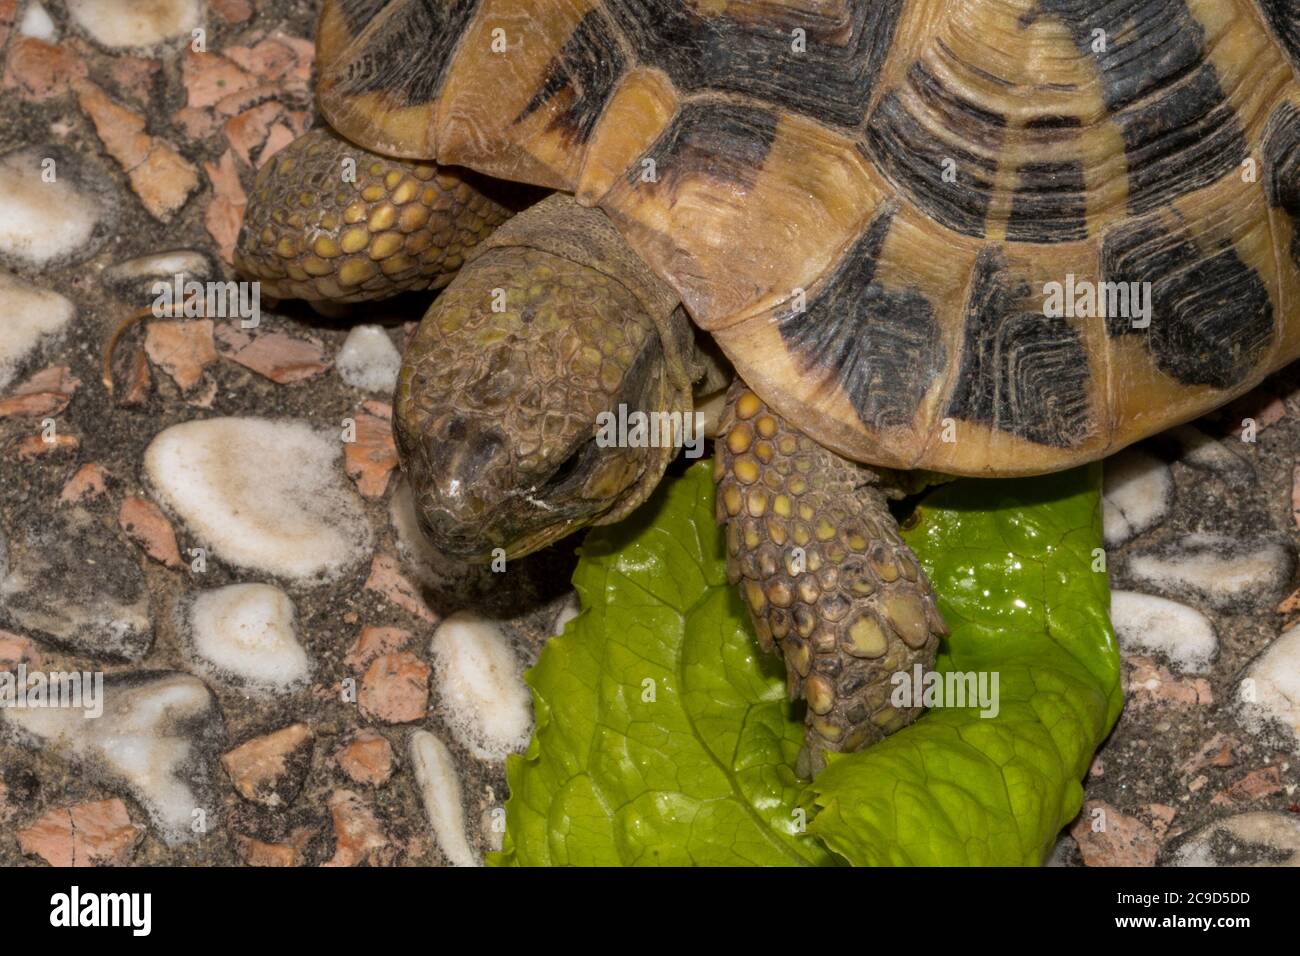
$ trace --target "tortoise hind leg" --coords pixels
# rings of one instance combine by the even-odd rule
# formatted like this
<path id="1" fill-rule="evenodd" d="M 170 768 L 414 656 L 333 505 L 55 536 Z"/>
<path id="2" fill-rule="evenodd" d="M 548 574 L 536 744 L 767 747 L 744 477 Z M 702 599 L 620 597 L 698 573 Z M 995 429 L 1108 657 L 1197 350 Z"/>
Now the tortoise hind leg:
<path id="1" fill-rule="evenodd" d="M 890 702 L 893 674 L 931 667 L 945 629 L 925 574 L 899 534 L 882 487 L 884 474 L 840 457 L 793 428 L 739 382 L 732 389 L 723 415 L 715 463 L 718 520 L 727 527 L 729 579 L 739 586 L 764 650 L 779 649 L 785 659 L 790 697 L 807 699 L 805 746 L 799 762 L 801 774 L 816 773 L 825 764 L 824 752 L 857 751 L 915 720 L 921 708 L 896 709 Z"/>

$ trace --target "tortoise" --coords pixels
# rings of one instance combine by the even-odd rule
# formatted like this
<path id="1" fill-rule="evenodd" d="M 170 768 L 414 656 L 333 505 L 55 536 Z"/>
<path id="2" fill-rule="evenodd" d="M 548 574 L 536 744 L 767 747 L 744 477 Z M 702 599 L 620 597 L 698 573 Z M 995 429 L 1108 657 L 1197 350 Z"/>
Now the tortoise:
<path id="1" fill-rule="evenodd" d="M 1272 0 L 325 0 L 318 27 L 318 104 L 330 127 L 305 134 L 260 170 L 239 241 L 237 266 L 274 294 L 341 303 L 441 287 L 406 351 L 395 398 L 394 434 L 425 531 L 441 552 L 470 559 L 531 553 L 584 526 L 617 521 L 646 499 L 678 451 L 670 441 L 625 448 L 599 441 L 594 422 L 619 407 L 687 414 L 734 371 L 716 438 L 717 519 L 726 526 L 727 563 L 764 648 L 783 654 L 791 697 L 807 700 L 803 773 L 823 767 L 826 753 L 862 748 L 912 721 L 919 712 L 890 703 L 890 675 L 931 664 L 945 627 L 924 573 L 902 540 L 888 502 L 939 476 L 1021 476 L 1085 464 L 1230 400 L 1300 354 L 1300 3 Z M 506 190 L 511 182 L 552 191 L 531 205 Z"/>

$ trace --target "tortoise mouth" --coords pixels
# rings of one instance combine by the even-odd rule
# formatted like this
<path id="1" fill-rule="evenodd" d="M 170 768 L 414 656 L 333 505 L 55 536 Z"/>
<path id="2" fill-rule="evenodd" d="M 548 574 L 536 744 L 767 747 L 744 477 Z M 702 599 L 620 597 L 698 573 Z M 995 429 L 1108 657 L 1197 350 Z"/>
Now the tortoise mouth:
<path id="1" fill-rule="evenodd" d="M 507 561 L 523 557 L 541 550 L 561 540 L 590 522 L 573 519 L 568 519 L 554 525 L 539 529 L 521 539 L 505 549 Z"/>
<path id="2" fill-rule="evenodd" d="M 546 524 L 531 529 L 516 537 L 509 534 L 495 533 L 487 526 L 490 519 L 485 518 L 472 522 L 462 522 L 444 509 L 417 507 L 418 520 L 422 532 L 436 550 L 446 557 L 472 564 L 487 564 L 503 556 L 509 561 L 521 558 L 541 550 L 589 524 L 598 516 L 583 516 L 555 517 Z"/>

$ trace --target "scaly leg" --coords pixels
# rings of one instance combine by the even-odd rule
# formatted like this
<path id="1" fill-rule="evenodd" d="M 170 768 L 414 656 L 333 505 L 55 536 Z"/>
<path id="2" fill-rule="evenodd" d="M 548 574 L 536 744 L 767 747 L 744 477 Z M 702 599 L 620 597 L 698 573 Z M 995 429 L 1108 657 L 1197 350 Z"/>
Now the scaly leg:
<path id="1" fill-rule="evenodd" d="M 899 534 L 886 502 L 884 474 L 841 457 L 799 432 L 740 383 L 733 385 L 722 420 L 715 462 L 718 519 L 727 529 L 729 579 L 740 587 L 764 650 L 779 649 L 785 659 L 790 697 L 807 701 L 805 746 L 800 758 L 801 774 L 816 774 L 824 765 L 824 752 L 856 751 L 907 725 L 919 715 L 920 707 L 901 709 L 890 704 L 893 674 L 932 665 L 945 628 L 925 574 Z"/>
<path id="2" fill-rule="evenodd" d="M 512 214 L 514 201 L 525 197 L 505 184 L 496 183 L 462 170 L 443 168 L 432 163 L 393 159 L 364 151 L 326 128 L 305 133 L 265 164 L 259 172 L 238 239 L 235 262 L 238 272 L 260 280 L 267 295 L 333 303 L 368 301 L 408 291 L 441 288 L 451 280 L 471 250 Z"/>

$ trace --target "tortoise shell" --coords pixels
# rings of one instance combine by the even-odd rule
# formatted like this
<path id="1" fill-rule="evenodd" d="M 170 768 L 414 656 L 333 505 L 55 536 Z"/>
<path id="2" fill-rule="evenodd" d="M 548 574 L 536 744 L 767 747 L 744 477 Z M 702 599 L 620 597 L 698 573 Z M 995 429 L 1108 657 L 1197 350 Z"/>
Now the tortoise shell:
<path id="1" fill-rule="evenodd" d="M 810 435 L 851 458 L 879 465 L 998 476 L 1044 472 L 1094 459 L 1235 397 L 1300 353 L 1300 1 L 1286 0 L 326 0 L 319 31 L 320 104 L 334 128 L 376 152 L 466 166 L 493 176 L 564 190 L 605 211 L 643 260 L 677 291 L 696 323 L 713 334 L 751 388 Z"/>

